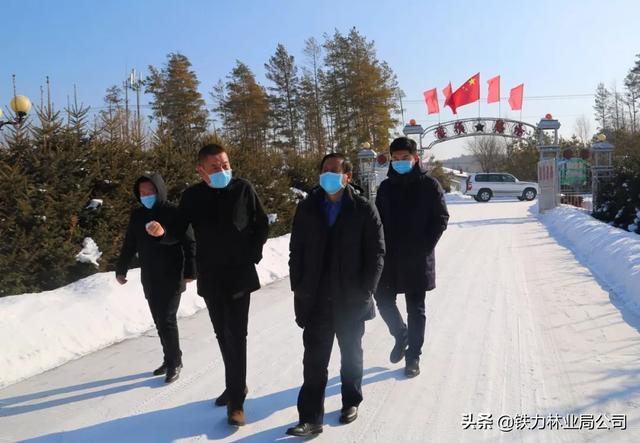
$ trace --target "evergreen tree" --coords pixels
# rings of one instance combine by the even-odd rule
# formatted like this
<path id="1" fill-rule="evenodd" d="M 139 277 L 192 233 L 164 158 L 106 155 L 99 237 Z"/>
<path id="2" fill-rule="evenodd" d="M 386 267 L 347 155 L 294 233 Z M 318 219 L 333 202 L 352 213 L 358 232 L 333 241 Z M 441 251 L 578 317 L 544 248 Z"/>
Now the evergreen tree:
<path id="1" fill-rule="evenodd" d="M 305 137 L 305 144 L 307 148 L 319 153 L 325 153 L 327 148 L 327 137 L 325 127 L 323 120 L 325 116 L 324 105 L 322 98 L 321 86 L 323 74 L 321 66 L 322 49 L 319 43 L 312 37 L 305 41 L 304 53 L 306 57 L 307 66 L 303 68 L 303 75 L 300 82 L 300 94 L 299 105 Z M 329 145 L 334 145 L 330 140 Z"/>
<path id="2" fill-rule="evenodd" d="M 17 209 L 10 228 L 12 233 L 5 241 L 10 252 L 8 256 L 0 262 L 0 273 L 12 274 L 16 269 L 25 274 L 17 278 L 10 278 L 7 283 L 11 292 L 53 289 L 74 279 L 75 256 L 80 249 L 75 232 L 71 228 L 75 215 L 87 203 L 87 187 L 83 167 L 83 151 L 68 127 L 64 126 L 60 112 L 56 111 L 51 102 L 47 87 L 47 101 L 34 109 L 39 122 L 30 125 L 30 134 L 24 145 L 9 142 L 4 168 L 6 172 L 4 187 L 15 190 L 0 205 L 4 209 L 13 207 Z"/>
<path id="3" fill-rule="evenodd" d="M 640 104 L 640 54 L 636 56 L 637 59 L 633 68 L 631 68 L 624 81 L 626 92 L 625 94 L 629 109 L 631 130 L 634 133 L 638 131 L 638 119 L 637 121 L 638 107 Z"/>
<path id="4" fill-rule="evenodd" d="M 300 90 L 298 104 L 301 116 L 304 139 L 303 143 L 307 150 L 311 150 L 317 153 L 325 153 L 326 147 L 324 129 L 322 122 L 322 109 L 319 105 L 313 78 L 307 73 L 304 73 L 300 81 Z"/>
<path id="5" fill-rule="evenodd" d="M 267 79 L 273 82 L 273 86 L 268 87 L 272 124 L 275 130 L 274 147 L 284 146 L 296 152 L 298 146 L 299 124 L 298 108 L 299 92 L 299 81 L 293 55 L 289 55 L 283 44 L 278 44 L 275 53 L 265 65 Z"/>
<path id="6" fill-rule="evenodd" d="M 335 140 L 341 150 L 352 153 L 364 142 L 370 141 L 374 146 L 386 146 L 389 138 L 389 131 L 398 123 L 394 116 L 397 106 L 398 87 L 396 78 L 389 66 L 377 59 L 374 43 L 368 41 L 354 27 L 346 37 L 336 30 L 332 38 L 326 37 L 324 47 L 326 51 L 325 62 L 327 68 L 323 86 L 326 103 L 335 131 Z"/>
<path id="7" fill-rule="evenodd" d="M 34 188 L 30 183 L 28 174 L 21 166 L 13 162 L 6 149 L 0 149 L 0 185 L 4 191 L 0 195 L 0 236 L 3 240 L 0 244 L 0 297 L 27 292 L 34 288 L 32 274 L 25 269 L 24 265 L 29 263 L 32 255 L 32 238 L 30 226 L 33 222 L 33 209 L 30 203 L 30 196 L 34 194 Z"/>
<path id="8" fill-rule="evenodd" d="M 605 131 L 610 128 L 611 123 L 609 119 L 609 115 L 611 94 L 610 93 L 603 83 L 599 83 L 596 90 L 594 107 L 595 113 L 595 120 L 599 123 L 601 131 Z"/>
<path id="9" fill-rule="evenodd" d="M 442 162 L 434 159 L 434 157 L 430 157 L 427 162 L 427 166 L 429 173 L 429 175 L 437 179 L 443 188 L 443 190 L 447 193 L 451 192 L 452 174 L 444 171 Z"/>
<path id="10" fill-rule="evenodd" d="M 195 73 L 191 68 L 191 64 L 187 57 L 179 53 L 170 53 L 166 64 L 163 68 L 149 67 L 150 73 L 145 82 L 146 92 L 154 95 L 151 104 L 153 115 L 157 125 L 156 134 L 157 139 L 166 144 L 169 143 L 179 151 L 191 153 L 196 151 L 201 137 L 206 133 L 208 114 L 205 107 L 205 103 L 198 89 L 199 82 Z"/>
<path id="11" fill-rule="evenodd" d="M 223 134 L 226 140 L 236 147 L 252 150 L 258 150 L 267 148 L 267 131 L 269 127 L 270 110 L 268 97 L 263 87 L 258 84 L 253 73 L 246 64 L 238 61 L 236 65 L 228 77 L 223 96 L 218 98 L 218 105 L 215 111 L 222 117 L 223 127 Z M 219 93 L 219 90 L 214 89 L 214 94 Z"/>
<path id="12" fill-rule="evenodd" d="M 626 124 L 625 117 L 624 107 L 624 103 L 623 99 L 621 95 L 617 90 L 615 83 L 611 89 L 611 99 L 609 102 L 609 113 L 611 117 L 612 125 L 613 129 L 617 131 L 625 129 Z"/>
<path id="13" fill-rule="evenodd" d="M 512 174 L 519 179 L 523 181 L 537 181 L 537 167 L 539 159 L 539 152 L 537 148 L 535 137 L 528 139 L 523 139 L 516 142 L 511 142 L 506 144 L 506 155 L 503 159 L 501 164 L 498 169 Z"/>
<path id="14" fill-rule="evenodd" d="M 65 110 L 67 114 L 68 123 L 67 128 L 67 134 L 73 138 L 73 142 L 77 144 L 87 144 L 89 141 L 89 137 L 87 125 L 88 125 L 88 119 L 90 108 L 81 104 L 83 103 L 78 104 L 77 92 L 74 85 L 74 99 L 72 104 L 71 102 Z"/>
<path id="15" fill-rule="evenodd" d="M 114 85 L 106 89 L 106 94 L 104 98 L 106 109 L 101 110 L 99 113 L 100 134 L 109 141 L 114 143 L 125 139 L 126 135 L 125 126 L 126 114 L 123 106 L 122 89 Z"/>

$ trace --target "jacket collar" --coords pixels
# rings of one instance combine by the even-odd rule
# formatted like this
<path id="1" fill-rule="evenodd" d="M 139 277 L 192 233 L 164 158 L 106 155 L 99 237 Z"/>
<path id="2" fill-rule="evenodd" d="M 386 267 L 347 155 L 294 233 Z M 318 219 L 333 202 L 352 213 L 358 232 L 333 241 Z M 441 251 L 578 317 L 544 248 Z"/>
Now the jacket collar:
<path id="1" fill-rule="evenodd" d="M 326 198 L 326 193 L 320 186 L 316 186 L 310 193 L 308 198 L 314 209 L 314 212 L 326 222 L 326 217 L 324 212 L 323 203 Z M 355 206 L 355 192 L 351 185 L 347 185 L 343 193 L 341 211 L 338 220 L 344 215 L 352 212 Z"/>

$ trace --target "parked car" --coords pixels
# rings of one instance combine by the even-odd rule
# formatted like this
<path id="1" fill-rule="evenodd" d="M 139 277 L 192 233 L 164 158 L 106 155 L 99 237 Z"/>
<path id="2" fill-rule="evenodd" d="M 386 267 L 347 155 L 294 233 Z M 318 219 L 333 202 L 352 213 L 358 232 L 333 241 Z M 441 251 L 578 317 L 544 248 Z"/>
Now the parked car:
<path id="1" fill-rule="evenodd" d="M 467 178 L 465 194 L 473 196 L 476 201 L 481 202 L 487 202 L 493 197 L 503 197 L 501 196 L 515 197 L 522 201 L 526 200 L 529 201 L 535 199 L 539 191 L 537 183 L 521 181 L 509 173 L 473 173 Z"/>

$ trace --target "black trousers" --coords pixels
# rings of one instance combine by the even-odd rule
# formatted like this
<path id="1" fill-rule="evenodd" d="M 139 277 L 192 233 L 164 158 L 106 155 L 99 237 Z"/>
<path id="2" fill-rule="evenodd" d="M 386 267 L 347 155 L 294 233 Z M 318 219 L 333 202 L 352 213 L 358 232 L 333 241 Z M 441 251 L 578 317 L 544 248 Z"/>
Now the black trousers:
<path id="1" fill-rule="evenodd" d="M 220 349 L 225 367 L 225 385 L 229 400 L 228 407 L 233 410 L 243 409 L 245 397 L 247 357 L 247 339 L 250 293 L 242 293 L 235 297 L 228 297 L 218 296 L 205 298 L 209 314 Z"/>
<path id="2" fill-rule="evenodd" d="M 177 320 L 177 312 L 179 307 L 181 296 L 181 292 L 171 294 L 153 293 L 147 299 L 150 309 L 162 346 L 164 357 L 164 363 L 168 366 L 177 366 L 182 364 L 182 354 L 179 344 L 179 334 Z"/>
<path id="3" fill-rule="evenodd" d="M 303 361 L 303 384 L 299 394 L 297 404 L 300 422 L 318 424 L 323 424 L 325 391 L 328 379 L 328 368 L 335 335 L 337 339 L 341 354 L 341 391 L 343 408 L 359 405 L 363 401 L 362 393 L 363 361 L 362 338 L 365 330 L 364 321 L 360 320 L 354 321 L 347 325 L 334 325 L 331 303 L 328 299 L 321 299 L 312 312 L 303 333 L 304 354 Z"/>
<path id="4" fill-rule="evenodd" d="M 410 292 L 405 294 L 408 326 L 405 323 L 398 309 L 396 302 L 397 294 L 389 289 L 383 288 L 378 288 L 375 298 L 381 316 L 387 325 L 392 336 L 399 340 L 407 340 L 408 344 L 408 348 L 406 354 L 408 360 L 415 359 L 419 359 L 424 342 L 426 323 L 426 313 L 425 304 L 426 292 Z"/>

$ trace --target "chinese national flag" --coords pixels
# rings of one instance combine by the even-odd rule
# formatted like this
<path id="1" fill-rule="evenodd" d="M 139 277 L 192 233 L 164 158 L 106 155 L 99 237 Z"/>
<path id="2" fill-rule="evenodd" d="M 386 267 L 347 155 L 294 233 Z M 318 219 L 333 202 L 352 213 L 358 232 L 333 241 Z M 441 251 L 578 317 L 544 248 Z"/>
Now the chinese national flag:
<path id="1" fill-rule="evenodd" d="M 496 76 L 488 80 L 488 90 L 487 103 L 494 103 L 500 101 L 500 76 Z"/>
<path id="2" fill-rule="evenodd" d="M 428 113 L 429 114 L 439 113 L 439 105 L 437 95 L 437 88 L 432 89 L 428 90 L 423 93 L 426 104 L 427 105 Z"/>
<path id="3" fill-rule="evenodd" d="M 452 89 L 451 82 L 449 82 L 449 84 L 443 89 L 443 93 L 445 98 L 445 107 L 446 105 L 447 100 L 448 102 L 450 95 L 451 97 Z"/>
<path id="4" fill-rule="evenodd" d="M 522 110 L 524 84 L 520 84 L 510 90 L 510 96 L 508 101 L 510 105 L 512 110 Z"/>
<path id="5" fill-rule="evenodd" d="M 454 114 L 457 114 L 457 108 L 474 102 L 478 101 L 480 96 L 480 89 L 479 85 L 480 79 L 480 74 L 477 73 L 450 95 L 448 100 L 446 101 L 445 106 L 449 106 Z"/>

